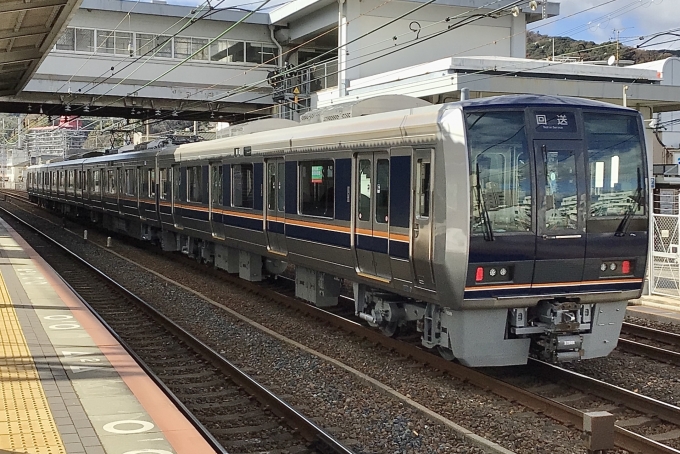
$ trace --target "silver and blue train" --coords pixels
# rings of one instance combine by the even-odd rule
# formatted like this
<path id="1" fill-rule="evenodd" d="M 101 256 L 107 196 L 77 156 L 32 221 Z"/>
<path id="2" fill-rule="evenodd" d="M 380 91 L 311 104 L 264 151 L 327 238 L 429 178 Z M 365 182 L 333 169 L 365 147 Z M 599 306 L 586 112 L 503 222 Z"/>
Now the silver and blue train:
<path id="1" fill-rule="evenodd" d="M 557 361 L 607 356 L 616 346 L 628 299 L 641 295 L 648 245 L 648 172 L 641 116 L 631 109 L 589 100 L 554 96 L 519 95 L 485 98 L 288 127 L 189 144 L 173 145 L 156 144 L 157 148 L 37 165 L 29 168 L 29 198 L 66 214 L 84 217 L 107 228 L 160 243 L 165 250 L 182 251 L 253 282 L 295 265 L 296 295 L 319 306 L 336 305 L 343 281 L 352 283 L 357 315 L 391 336 L 404 327 L 421 331 L 423 345 L 471 367 L 524 364 L 530 355 Z"/>

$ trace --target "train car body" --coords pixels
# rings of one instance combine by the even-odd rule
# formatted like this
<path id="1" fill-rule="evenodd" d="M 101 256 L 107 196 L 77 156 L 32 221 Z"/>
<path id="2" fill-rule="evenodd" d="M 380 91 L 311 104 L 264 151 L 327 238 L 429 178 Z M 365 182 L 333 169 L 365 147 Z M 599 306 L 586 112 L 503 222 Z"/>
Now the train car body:
<path id="1" fill-rule="evenodd" d="M 160 242 L 165 250 L 181 250 L 252 281 L 283 271 L 288 263 L 296 266 L 296 295 L 322 307 L 337 303 L 341 278 L 353 283 L 357 315 L 390 335 L 410 324 L 422 333 L 422 344 L 470 366 L 524 364 L 530 353 L 552 360 L 586 359 L 607 355 L 616 345 L 628 299 L 640 296 L 646 262 L 648 238 L 647 167 L 641 116 L 632 109 L 576 98 L 520 95 L 487 98 L 298 126 L 196 143 L 30 167 L 29 194 L 38 203 L 82 216 L 129 235 Z"/>

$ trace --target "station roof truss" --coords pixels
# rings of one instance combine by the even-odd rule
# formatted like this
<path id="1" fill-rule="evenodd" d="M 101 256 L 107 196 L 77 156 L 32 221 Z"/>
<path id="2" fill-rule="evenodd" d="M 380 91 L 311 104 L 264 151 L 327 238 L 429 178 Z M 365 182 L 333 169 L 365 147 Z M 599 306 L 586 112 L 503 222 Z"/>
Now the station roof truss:
<path id="1" fill-rule="evenodd" d="M 29 81 L 44 58 L 51 49 L 57 38 L 80 5 L 82 0 L 6 0 L 0 2 L 0 96 L 13 96 L 20 92 Z"/>

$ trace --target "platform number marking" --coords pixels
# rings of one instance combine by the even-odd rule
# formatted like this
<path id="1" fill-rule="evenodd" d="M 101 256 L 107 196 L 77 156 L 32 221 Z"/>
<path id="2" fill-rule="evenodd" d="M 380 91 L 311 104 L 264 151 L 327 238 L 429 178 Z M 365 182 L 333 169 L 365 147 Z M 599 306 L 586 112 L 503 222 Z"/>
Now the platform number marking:
<path id="1" fill-rule="evenodd" d="M 140 450 L 128 451 L 123 454 L 143 454 L 147 453 L 152 454 L 174 454 L 171 452 L 166 450 L 154 449 L 144 449 Z"/>
<path id="2" fill-rule="evenodd" d="M 110 366 L 104 365 L 99 365 L 96 367 L 90 366 L 86 366 L 70 365 L 69 367 L 73 373 L 79 373 L 89 371 L 100 371 L 104 369 L 110 369 Z M 96 354 L 97 353 L 89 352 L 67 351 L 62 351 L 62 355 L 65 357 L 79 356 Z M 96 358 L 82 358 L 78 360 L 82 363 L 100 363 L 102 359 Z"/>
<path id="3" fill-rule="evenodd" d="M 39 274 L 37 270 L 32 268 L 16 268 L 16 272 L 22 282 L 26 284 L 33 285 L 48 285 L 47 280 L 43 276 Z"/>
<path id="4" fill-rule="evenodd" d="M 134 434 L 146 432 L 154 428 L 155 427 L 153 423 L 147 421 L 137 420 L 122 420 L 109 423 L 103 426 L 103 429 L 110 433 L 119 434 Z M 120 425 L 134 425 L 139 427 L 128 429 L 119 429 L 115 427 Z M 143 450 L 138 452 L 144 452 Z"/>
<path id="5" fill-rule="evenodd" d="M 49 325 L 48 328 L 55 330 L 69 330 L 81 328 L 80 324 L 74 323 L 60 323 L 62 324 Z M 69 320 L 73 319 L 73 316 L 64 314 L 55 315 L 45 316 L 44 319 L 52 321 L 62 321 Z"/>

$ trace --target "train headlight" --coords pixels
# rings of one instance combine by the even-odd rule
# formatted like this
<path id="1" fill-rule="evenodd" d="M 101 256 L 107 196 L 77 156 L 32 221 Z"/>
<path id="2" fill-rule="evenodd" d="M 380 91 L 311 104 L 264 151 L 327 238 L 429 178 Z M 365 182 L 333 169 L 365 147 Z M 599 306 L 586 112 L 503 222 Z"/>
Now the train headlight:
<path id="1" fill-rule="evenodd" d="M 607 265 L 606 263 L 602 263 L 600 268 L 603 272 L 607 270 Z"/>
<path id="2" fill-rule="evenodd" d="M 615 264 L 614 262 L 610 264 L 609 268 L 611 271 L 615 271 L 617 267 L 616 262 Z"/>
<path id="3" fill-rule="evenodd" d="M 491 268 L 489 271 L 489 275 L 492 277 L 496 276 L 497 272 L 495 268 Z"/>
<path id="4" fill-rule="evenodd" d="M 499 272 L 501 276 L 506 276 L 507 274 L 507 269 L 505 268 L 501 268 Z"/>

